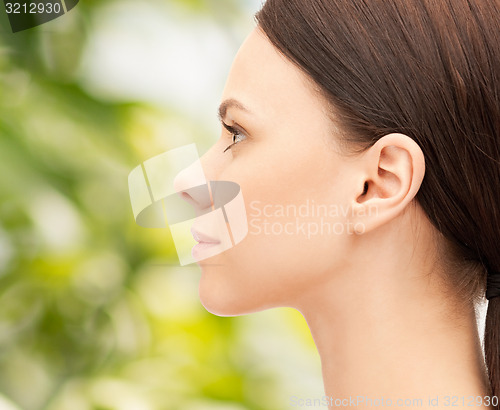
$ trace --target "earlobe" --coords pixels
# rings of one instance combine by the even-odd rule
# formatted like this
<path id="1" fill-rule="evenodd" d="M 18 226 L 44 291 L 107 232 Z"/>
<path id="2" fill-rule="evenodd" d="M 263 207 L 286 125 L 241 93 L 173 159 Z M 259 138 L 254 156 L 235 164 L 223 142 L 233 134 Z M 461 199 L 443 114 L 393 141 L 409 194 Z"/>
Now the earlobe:
<path id="1" fill-rule="evenodd" d="M 353 213 L 355 221 L 364 225 L 364 233 L 381 225 L 396 217 L 414 198 L 420 187 L 425 173 L 425 162 L 422 150 L 414 140 L 403 134 L 388 134 L 380 139 L 367 151 L 362 159 L 362 167 L 364 171 L 364 181 L 360 181 L 360 189 L 353 205 Z"/>

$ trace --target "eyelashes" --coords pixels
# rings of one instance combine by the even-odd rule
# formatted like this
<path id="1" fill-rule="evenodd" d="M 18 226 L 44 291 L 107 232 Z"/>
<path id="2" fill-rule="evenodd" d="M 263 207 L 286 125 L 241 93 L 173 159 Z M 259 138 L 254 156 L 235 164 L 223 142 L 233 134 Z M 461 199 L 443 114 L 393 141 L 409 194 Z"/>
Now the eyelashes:
<path id="1" fill-rule="evenodd" d="M 232 134 L 232 144 L 231 144 L 224 149 L 223 153 L 224 153 L 229 149 L 246 138 L 246 136 L 239 131 L 239 130 L 234 127 L 230 126 L 222 121 L 221 122 L 222 124 L 227 131 Z"/>

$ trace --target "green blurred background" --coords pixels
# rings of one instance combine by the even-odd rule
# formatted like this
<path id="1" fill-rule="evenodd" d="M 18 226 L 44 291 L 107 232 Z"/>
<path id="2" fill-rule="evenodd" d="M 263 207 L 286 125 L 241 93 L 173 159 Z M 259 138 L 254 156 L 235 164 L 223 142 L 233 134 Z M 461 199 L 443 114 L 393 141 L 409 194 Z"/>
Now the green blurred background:
<path id="1" fill-rule="evenodd" d="M 290 396 L 319 397 L 323 394 L 319 359 L 302 316 L 290 309 L 278 309 L 236 318 L 219 318 L 205 311 L 198 300 L 199 267 L 180 267 L 168 229 L 145 229 L 135 225 L 128 195 L 127 174 L 144 160 L 170 149 L 196 141 L 200 155 L 215 142 L 220 131 L 216 111 L 231 62 L 242 41 L 254 26 L 253 15 L 260 7 L 260 0 L 145 0 L 141 1 L 81 0 L 78 6 L 61 18 L 35 28 L 12 35 L 4 9 L 0 13 L 0 410 L 24 409 L 225 410 L 278 410 L 290 408 Z"/>

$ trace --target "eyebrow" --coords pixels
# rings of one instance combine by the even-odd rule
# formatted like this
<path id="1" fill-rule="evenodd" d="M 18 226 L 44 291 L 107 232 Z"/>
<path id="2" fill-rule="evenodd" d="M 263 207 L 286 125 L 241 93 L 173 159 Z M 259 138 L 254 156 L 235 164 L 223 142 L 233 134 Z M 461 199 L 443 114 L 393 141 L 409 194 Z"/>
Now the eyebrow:
<path id="1" fill-rule="evenodd" d="M 228 108 L 236 108 L 246 112 L 250 113 L 250 110 L 243 105 L 242 103 L 234 99 L 227 99 L 220 104 L 218 111 L 218 116 L 221 121 L 225 118 Z"/>

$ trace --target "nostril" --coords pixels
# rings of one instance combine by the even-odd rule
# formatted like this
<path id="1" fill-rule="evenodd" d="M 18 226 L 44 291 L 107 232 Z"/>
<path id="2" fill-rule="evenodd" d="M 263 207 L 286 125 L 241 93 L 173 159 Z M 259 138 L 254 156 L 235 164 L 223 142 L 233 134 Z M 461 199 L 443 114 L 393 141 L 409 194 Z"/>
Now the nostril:
<path id="1" fill-rule="evenodd" d="M 203 184 L 205 185 L 195 186 L 187 189 L 183 189 L 177 192 L 177 194 L 184 203 L 187 203 L 193 207 L 198 211 L 212 208 L 212 204 L 209 190 L 207 184 Z"/>
<path id="2" fill-rule="evenodd" d="M 180 193 L 181 198 L 190 204 L 194 206 L 197 204 L 193 197 L 186 192 L 184 191 Z"/>

